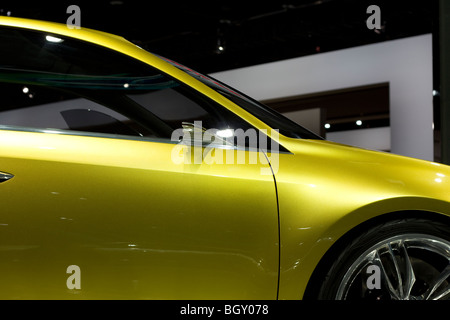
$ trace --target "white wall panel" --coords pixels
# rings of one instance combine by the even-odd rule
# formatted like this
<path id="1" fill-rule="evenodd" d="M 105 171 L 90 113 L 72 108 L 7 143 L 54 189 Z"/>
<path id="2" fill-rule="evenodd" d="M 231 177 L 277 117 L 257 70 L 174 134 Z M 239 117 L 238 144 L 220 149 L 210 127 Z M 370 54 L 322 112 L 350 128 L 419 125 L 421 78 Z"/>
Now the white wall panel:
<path id="1" fill-rule="evenodd" d="M 433 161 L 433 138 L 432 123 L 433 119 L 432 84 L 432 38 L 431 34 L 419 36 L 319 54 L 215 73 L 211 75 L 259 100 L 265 100 L 361 86 L 385 82 L 389 82 L 390 90 L 391 152 L 399 154 Z"/>
<path id="2" fill-rule="evenodd" d="M 340 143 L 354 146 L 367 149 L 385 151 L 389 151 L 391 148 L 390 144 L 391 132 L 390 127 L 382 127 L 378 128 L 372 128 L 353 130 L 345 131 L 331 132 L 327 133 L 327 140 Z"/>

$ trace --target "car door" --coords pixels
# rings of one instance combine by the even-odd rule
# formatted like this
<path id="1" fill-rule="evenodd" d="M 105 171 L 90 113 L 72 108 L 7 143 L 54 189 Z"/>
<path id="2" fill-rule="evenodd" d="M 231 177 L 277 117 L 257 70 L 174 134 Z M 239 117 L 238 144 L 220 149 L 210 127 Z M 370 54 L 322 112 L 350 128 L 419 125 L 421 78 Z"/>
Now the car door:
<path id="1" fill-rule="evenodd" d="M 199 134 L 203 139 L 210 128 L 233 130 L 247 125 L 232 113 L 191 88 L 161 73 L 125 75 L 121 70 L 115 70 L 113 75 L 104 73 L 113 66 L 132 66 L 136 61 L 105 48 L 68 37 L 49 43 L 44 32 L 3 28 L 0 37 L 8 40 L 8 46 L 2 49 L 3 58 L 0 64 L 0 90 L 3 98 L 0 104 L 0 180 L 0 298 L 31 299 L 101 298 L 136 299 L 274 299 L 277 295 L 279 257 L 277 201 L 273 175 L 261 173 L 271 169 L 263 152 L 230 142 L 220 146 L 196 142 L 193 136 Z M 141 86 L 135 90 L 123 91 L 137 83 Z M 138 70 L 146 69 L 139 61 Z M 110 67 L 104 68 L 100 60 Z"/>

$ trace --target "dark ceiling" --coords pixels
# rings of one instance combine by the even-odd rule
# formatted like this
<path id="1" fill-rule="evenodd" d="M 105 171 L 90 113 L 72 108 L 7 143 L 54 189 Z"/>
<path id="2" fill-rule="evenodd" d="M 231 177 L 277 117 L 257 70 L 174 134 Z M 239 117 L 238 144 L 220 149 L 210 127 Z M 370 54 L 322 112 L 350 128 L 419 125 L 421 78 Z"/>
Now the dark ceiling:
<path id="1" fill-rule="evenodd" d="M 186 1 L 180 2 L 162 1 L 107 0 L 72 1 L 12 1 L 0 3 L 0 14 L 38 19 L 65 23 L 70 14 L 66 13 L 67 6 L 77 4 L 81 10 L 81 26 L 121 35 L 148 50 L 167 57 L 189 66 L 201 72 L 208 73 L 329 51 L 432 32 L 437 29 L 437 13 L 438 1 L 369 0 L 327 0 L 241 1 Z M 370 15 L 366 12 L 368 5 L 377 4 L 381 10 L 382 30 L 369 30 L 366 26 L 366 21 Z M 224 51 L 218 50 L 218 45 L 223 45 Z"/>

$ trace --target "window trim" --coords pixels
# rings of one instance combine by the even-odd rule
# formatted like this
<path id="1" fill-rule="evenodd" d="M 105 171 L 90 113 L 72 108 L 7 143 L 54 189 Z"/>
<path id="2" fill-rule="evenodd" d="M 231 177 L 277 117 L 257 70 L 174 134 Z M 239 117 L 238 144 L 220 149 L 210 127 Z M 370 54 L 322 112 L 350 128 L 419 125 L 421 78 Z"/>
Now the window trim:
<path id="1" fill-rule="evenodd" d="M 289 154 L 293 154 L 285 149 L 280 149 L 275 152 L 274 150 L 261 150 L 257 148 L 249 147 L 236 146 L 231 147 L 227 145 L 207 144 L 201 145 L 192 145 L 186 144 L 181 141 L 176 141 L 165 138 L 157 138 L 133 136 L 97 133 L 93 132 L 87 132 L 70 130 L 47 128 L 43 129 L 39 128 L 24 127 L 18 126 L 0 125 L 0 131 L 26 132 L 27 133 L 36 133 L 52 135 L 73 136 L 84 138 L 95 138 L 119 140 L 125 140 L 141 142 L 160 143 L 176 145 L 181 145 L 191 147 L 199 147 L 206 148 L 210 147 L 227 150 L 232 149 L 237 151 L 258 152 L 270 153 Z M 269 136 L 268 138 L 274 141 Z"/>

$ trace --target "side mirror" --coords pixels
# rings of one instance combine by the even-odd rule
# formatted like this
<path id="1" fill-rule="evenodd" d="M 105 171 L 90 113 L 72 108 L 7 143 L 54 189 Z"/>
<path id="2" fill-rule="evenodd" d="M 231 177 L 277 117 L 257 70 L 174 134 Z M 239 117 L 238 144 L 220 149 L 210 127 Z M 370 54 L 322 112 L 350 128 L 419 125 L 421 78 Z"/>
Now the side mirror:
<path id="1" fill-rule="evenodd" d="M 189 123 L 191 122 L 182 122 L 183 134 L 183 140 L 188 143 L 192 146 L 207 146 L 211 147 L 220 146 L 234 146 L 234 139 L 233 130 L 231 129 L 220 130 L 216 129 L 209 129 L 207 130 L 198 123 L 200 122 Z"/>

